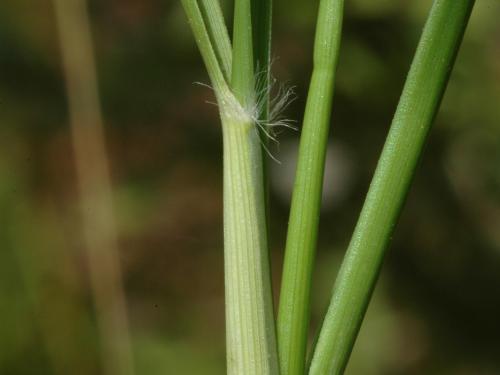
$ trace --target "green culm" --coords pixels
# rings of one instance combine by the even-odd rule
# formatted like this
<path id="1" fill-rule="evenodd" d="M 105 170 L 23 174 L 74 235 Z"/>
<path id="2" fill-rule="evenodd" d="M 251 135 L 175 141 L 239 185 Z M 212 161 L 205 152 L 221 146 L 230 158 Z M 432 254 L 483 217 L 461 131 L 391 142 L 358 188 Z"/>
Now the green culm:
<path id="1" fill-rule="evenodd" d="M 310 349 L 311 362 L 307 363 L 311 284 L 318 229 L 326 148 L 329 130 L 336 69 L 341 43 L 344 0 L 320 0 L 313 58 L 313 68 L 303 122 L 296 176 L 292 200 L 277 318 L 273 304 L 267 237 L 269 217 L 264 150 L 270 113 L 270 79 L 272 2 L 268 0 L 235 0 L 232 42 L 218 0 L 181 0 L 215 92 L 219 108 L 223 132 L 224 194 L 224 250 L 225 268 L 227 371 L 230 375 L 253 374 L 311 375 L 340 374 L 344 372 L 379 273 L 383 259 L 408 191 L 426 139 L 442 98 L 475 0 L 434 0 L 415 55 L 384 147 L 362 210 L 336 281 L 331 301 L 315 346 Z"/>

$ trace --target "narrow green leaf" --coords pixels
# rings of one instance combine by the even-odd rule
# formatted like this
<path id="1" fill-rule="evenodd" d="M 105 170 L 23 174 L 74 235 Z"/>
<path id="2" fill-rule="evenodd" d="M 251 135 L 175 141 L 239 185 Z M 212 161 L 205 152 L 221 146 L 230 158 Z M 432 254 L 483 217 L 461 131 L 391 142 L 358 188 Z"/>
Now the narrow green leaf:
<path id="1" fill-rule="evenodd" d="M 435 0 L 421 37 L 396 113 L 349 247 L 337 279 L 329 308 L 319 338 L 309 373 L 313 375 L 340 374 L 344 371 L 377 279 L 385 251 L 388 245 L 412 180 L 425 140 L 438 109 L 475 0 Z"/>
<path id="2" fill-rule="evenodd" d="M 250 108 L 254 105 L 255 97 L 254 74 L 253 44 L 252 27 L 252 17 L 251 15 L 252 9 L 250 0 L 235 0 L 234 11 L 233 44 L 233 61 L 231 87 L 236 97 L 244 108 Z"/>
<path id="3" fill-rule="evenodd" d="M 232 50 L 231 43 L 220 4 L 218 0 L 200 0 L 200 7 L 211 42 L 222 72 L 227 82 L 230 82 L 231 78 L 232 60 Z"/>
<path id="4" fill-rule="evenodd" d="M 228 85 L 221 64 L 218 59 L 213 45 L 201 10 L 197 0 L 181 0 L 196 41 L 198 47 L 200 51 L 213 86 L 216 93 L 223 91 L 229 91 Z M 223 47 L 219 47 L 219 51 L 223 50 Z M 225 52 L 220 55 L 225 57 Z M 223 66 L 227 61 L 223 62 Z"/>
<path id="5" fill-rule="evenodd" d="M 256 92 L 260 97 L 256 99 L 262 104 L 259 109 L 259 120 L 268 121 L 269 111 L 270 68 L 271 60 L 272 9 L 272 0 L 254 0 L 252 3 L 252 24 L 254 48 L 253 53 L 255 70 L 257 75 Z"/>
<path id="6" fill-rule="evenodd" d="M 269 117 L 270 92 L 271 88 L 270 81 L 271 59 L 272 23 L 272 0 L 252 0 L 252 23 L 254 50 L 253 49 L 254 67 L 256 73 L 255 92 L 255 99 L 259 105 L 255 108 L 259 111 L 256 115 L 259 121 L 263 123 L 269 123 Z M 265 209 L 269 232 L 269 219 L 270 215 L 269 194 L 269 183 L 267 162 L 263 159 L 263 181 L 266 209 Z M 268 148 L 269 138 L 263 129 L 259 129 L 260 137 L 262 144 L 262 150 L 264 154 Z"/>
<path id="7" fill-rule="evenodd" d="M 278 319 L 278 340 L 281 374 L 286 375 L 300 375 L 304 373 L 309 321 L 311 278 L 316 247 L 326 148 L 328 137 L 335 76 L 340 44 L 343 13 L 343 0 L 322 0 L 320 4 L 314 50 L 314 65 L 306 108 L 301 138 L 295 184 L 292 200 L 284 264 Z"/>

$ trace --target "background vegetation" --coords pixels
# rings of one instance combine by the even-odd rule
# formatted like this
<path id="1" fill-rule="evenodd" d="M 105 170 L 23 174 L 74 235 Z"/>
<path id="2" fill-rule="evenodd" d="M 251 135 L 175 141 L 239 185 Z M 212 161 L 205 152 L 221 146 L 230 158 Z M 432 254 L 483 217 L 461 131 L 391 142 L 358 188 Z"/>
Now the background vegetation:
<path id="1" fill-rule="evenodd" d="M 179 1 L 93 0 L 90 7 L 109 157 L 112 173 L 114 202 L 137 374 L 220 374 L 225 370 L 224 337 L 221 136 L 217 109 L 204 101 L 213 101 L 211 90 L 192 83 L 208 81 Z M 478 0 L 450 84 L 417 175 L 347 372 L 351 374 L 494 374 L 500 372 L 498 317 L 500 313 L 500 41 L 500 3 L 495 0 Z M 50 1 L 7 0 L 0 3 L 0 374 L 100 374 L 99 341 L 82 238 L 63 73 L 53 7 Z M 314 288 L 312 319 L 316 328 L 326 309 L 337 266 L 345 250 L 386 135 L 430 1 L 390 0 L 347 0 L 333 115 Z M 289 108 L 286 116 L 300 121 L 311 69 L 311 54 L 317 2 L 276 0 L 275 7 L 273 75 L 295 87 L 298 99 Z M 271 224 L 272 268 L 278 285 L 298 139 L 297 132 L 287 131 L 280 135 L 281 145 L 271 151 L 283 164 L 270 161 L 273 213 Z"/>

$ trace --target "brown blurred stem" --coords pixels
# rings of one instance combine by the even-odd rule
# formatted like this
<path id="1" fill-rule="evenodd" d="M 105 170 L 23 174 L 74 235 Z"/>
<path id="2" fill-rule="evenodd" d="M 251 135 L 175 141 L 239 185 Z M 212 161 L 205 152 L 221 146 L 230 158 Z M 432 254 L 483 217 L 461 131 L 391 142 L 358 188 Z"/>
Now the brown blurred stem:
<path id="1" fill-rule="evenodd" d="M 73 145 L 81 207 L 83 233 L 88 260 L 91 283 L 101 341 L 102 363 L 106 375 L 133 375 L 132 353 L 117 241 L 117 235 L 112 205 L 112 196 L 110 176 L 105 144 L 101 112 L 98 95 L 97 80 L 86 0 L 54 0 L 66 83 Z"/>

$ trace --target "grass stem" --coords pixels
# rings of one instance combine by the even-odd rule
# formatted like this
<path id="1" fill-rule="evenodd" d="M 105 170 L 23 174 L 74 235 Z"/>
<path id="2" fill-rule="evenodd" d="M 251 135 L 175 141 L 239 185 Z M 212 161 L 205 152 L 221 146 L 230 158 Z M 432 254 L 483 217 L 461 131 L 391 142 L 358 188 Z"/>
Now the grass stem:
<path id="1" fill-rule="evenodd" d="M 224 249 L 225 269 L 227 372 L 231 375 L 278 375 L 278 365 L 267 237 L 267 228 L 265 212 L 265 196 L 263 186 L 263 164 L 260 140 L 253 112 L 249 112 L 254 104 L 255 97 L 251 18 L 251 3 L 247 0 L 237 0 L 235 7 L 235 27 L 233 39 L 234 52 L 232 56 L 231 82 L 228 81 L 224 60 L 217 51 L 228 47 L 226 41 L 217 47 L 217 40 L 211 39 L 209 28 L 214 26 L 195 0 L 182 0 L 196 40 L 215 90 L 222 122 L 224 159 Z"/>
<path id="2" fill-rule="evenodd" d="M 223 116 L 224 152 L 224 233 L 226 292 L 226 325 L 228 375 L 278 374 L 278 365 L 268 252 L 267 247 L 267 230 L 265 218 L 265 206 L 263 184 L 262 155 L 258 131 L 253 121 Z"/>
<path id="3" fill-rule="evenodd" d="M 252 0 L 252 19 L 254 68 L 256 72 L 256 80 L 255 84 L 256 100 L 259 104 L 257 107 L 258 112 L 256 115 L 259 121 L 266 124 L 269 120 L 270 110 L 271 71 L 271 53 L 272 31 L 272 0 Z M 263 180 L 268 228 L 269 235 L 269 219 L 270 215 L 269 192 L 269 183 L 267 163 L 263 159 Z M 269 138 L 262 129 L 259 129 L 263 155 L 267 152 L 269 142 Z"/>
<path id="4" fill-rule="evenodd" d="M 278 339 L 281 375 L 300 375 L 304 373 L 309 323 L 310 297 L 311 283 L 318 229 L 326 149 L 328 138 L 335 77 L 341 36 L 343 13 L 343 0 L 321 0 L 319 7 L 318 20 L 314 48 L 314 64 L 305 113 L 301 138 L 295 184 L 293 193 L 287 239 L 278 316 Z"/>
<path id="5" fill-rule="evenodd" d="M 233 44 L 233 62 L 231 87 L 234 94 L 244 108 L 252 108 L 256 100 L 255 93 L 253 45 L 252 24 L 252 8 L 250 0 L 235 0 L 234 11 Z"/>
<path id="6" fill-rule="evenodd" d="M 225 50 L 228 44 L 219 42 L 216 47 L 214 46 L 215 40 L 212 40 L 210 35 L 216 32 L 209 32 L 209 27 L 215 28 L 215 26 L 207 21 L 204 17 L 199 5 L 198 0 L 181 0 L 197 44 L 199 50 L 201 54 L 216 95 L 222 91 L 229 92 L 227 71 L 225 75 L 223 66 L 232 64 L 232 59 L 229 59 Z M 217 0 L 207 0 L 204 2 L 206 10 L 211 8 L 206 6 L 211 1 Z M 221 51 L 218 55 L 215 50 Z M 226 60 L 218 60 L 223 57 Z M 216 19 L 214 16 L 212 19 Z"/>
<path id="7" fill-rule="evenodd" d="M 218 0 L 201 0 L 201 4 L 200 8 L 204 19 L 207 31 L 222 72 L 226 81 L 229 82 L 231 78 L 232 64 L 232 48 L 231 43 L 220 4 Z"/>
<path id="8" fill-rule="evenodd" d="M 253 48 L 254 66 L 258 78 L 256 84 L 256 91 L 261 97 L 256 99 L 262 104 L 258 117 L 260 121 L 267 122 L 269 115 L 270 76 L 271 54 L 272 16 L 272 0 L 254 0 L 252 3 L 252 25 L 254 49 Z"/>
<path id="9" fill-rule="evenodd" d="M 425 141 L 440 104 L 451 71 L 475 0 L 435 0 L 426 23 L 395 114 L 389 133 L 346 255 L 336 281 L 331 301 L 314 354 L 310 370 L 310 375 L 341 374 L 345 368 L 376 282 L 383 258 L 411 183 Z"/>

